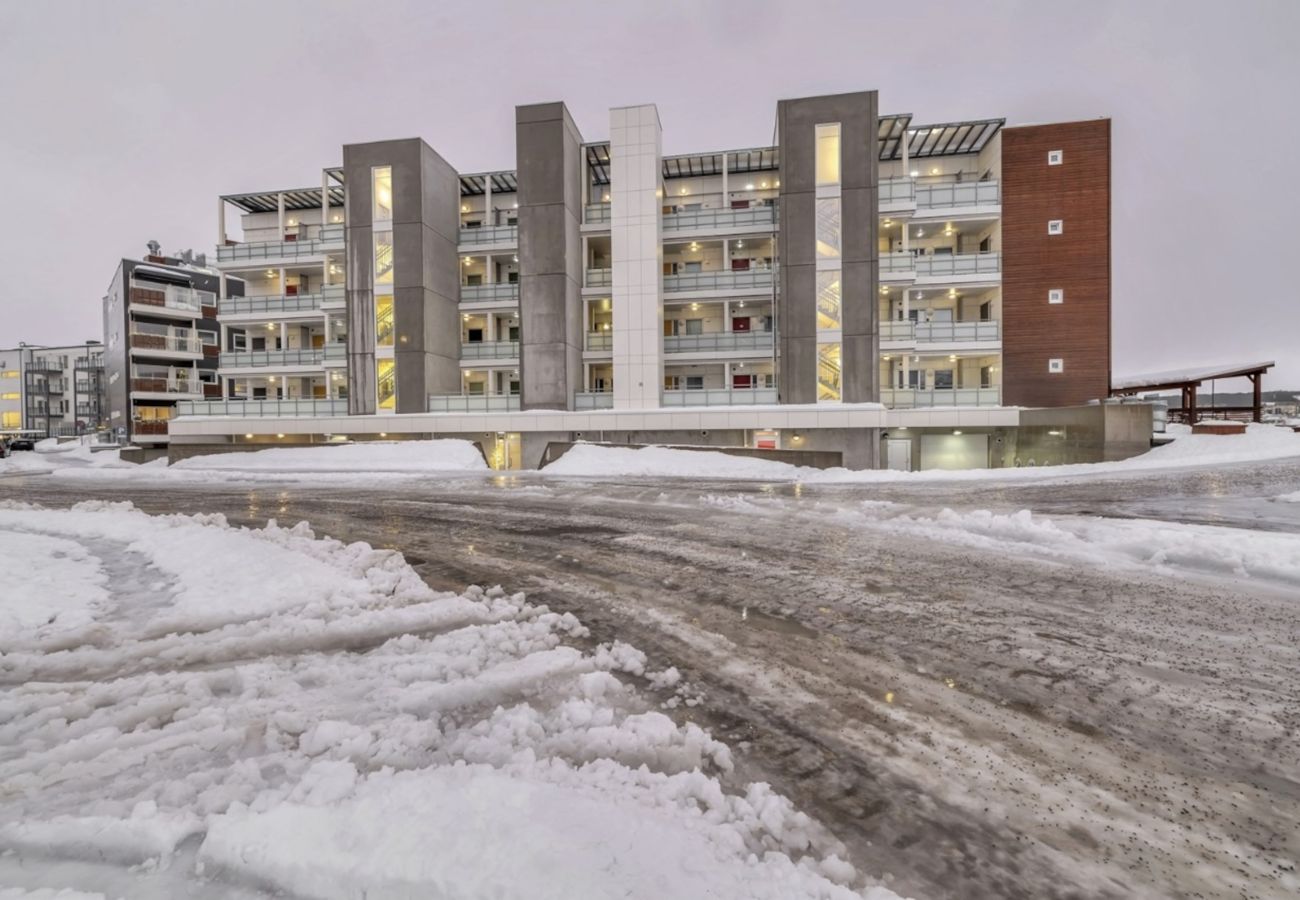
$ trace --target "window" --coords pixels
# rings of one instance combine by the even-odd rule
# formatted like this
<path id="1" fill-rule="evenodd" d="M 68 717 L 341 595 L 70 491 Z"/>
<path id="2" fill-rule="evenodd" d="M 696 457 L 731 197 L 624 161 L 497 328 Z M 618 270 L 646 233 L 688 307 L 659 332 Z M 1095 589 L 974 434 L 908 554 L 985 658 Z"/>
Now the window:
<path id="1" fill-rule="evenodd" d="M 391 221 L 393 217 L 392 212 L 392 178 L 391 167 L 384 166 L 372 168 L 373 202 L 372 221 Z"/>
<path id="2" fill-rule="evenodd" d="M 1058 235 L 1063 234 L 1063 220 L 1050 220 L 1048 223 L 1048 235 Z"/>
<path id="3" fill-rule="evenodd" d="M 685 386 L 687 390 L 702 390 L 704 387 L 704 377 L 700 375 L 692 375 L 685 378 Z"/>
<path id="4" fill-rule="evenodd" d="M 481 328 L 469 328 L 466 332 L 466 343 L 481 343 L 484 339 L 484 330 Z"/>
<path id="5" fill-rule="evenodd" d="M 1048 360 L 1048 368 L 1049 374 L 1056 374 L 1063 373 L 1063 359 L 1058 358 L 1054 358 Z"/>
<path id="6" fill-rule="evenodd" d="M 1048 292 L 1048 300 L 1049 304 L 1062 304 L 1064 301 L 1064 290 L 1059 288 L 1055 289 L 1050 289 Z"/>
<path id="7" fill-rule="evenodd" d="M 467 274 L 465 282 L 466 286 L 479 286 L 483 284 L 483 275 L 478 273 L 474 274 Z"/>
<path id="8" fill-rule="evenodd" d="M 985 301 L 979 305 L 979 313 L 980 321 L 990 321 L 992 317 L 991 314 L 991 301 Z"/>
<path id="9" fill-rule="evenodd" d="M 392 231 L 374 232 L 374 282 L 378 284 L 393 284 L 393 266 L 394 265 L 392 235 Z"/>
<path id="10" fill-rule="evenodd" d="M 233 332 L 230 334 L 231 342 L 231 349 L 237 351 L 243 351 L 247 350 L 247 335 L 243 332 Z"/>
<path id="11" fill-rule="evenodd" d="M 508 340 L 512 342 L 518 342 L 519 340 L 520 329 L 518 325 L 510 325 L 508 328 Z"/>
<path id="12" fill-rule="evenodd" d="M 815 125 L 815 181 L 818 186 L 840 184 L 840 123 L 835 123 Z"/>
<path id="13" fill-rule="evenodd" d="M 512 271 L 507 273 L 507 283 L 512 284 L 517 284 L 519 280 L 519 273 L 516 271 Z"/>
<path id="14" fill-rule="evenodd" d="M 394 342 L 393 338 L 394 332 L 394 318 L 393 297 L 389 294 L 381 294 L 376 297 L 376 347 L 392 347 Z"/>
<path id="15" fill-rule="evenodd" d="M 1048 151 L 1047 158 L 1048 165 L 1061 165 L 1063 162 L 1063 150 L 1059 149 Z"/>
<path id="16" fill-rule="evenodd" d="M 954 374 L 952 369 L 947 370 L 936 370 L 934 373 L 934 385 L 935 389 L 946 390 L 951 390 L 954 386 Z"/>
<path id="17" fill-rule="evenodd" d="M 819 198 L 815 200 L 815 234 L 817 254 L 817 259 L 838 259 L 841 255 L 841 200 L 837 197 Z"/>
<path id="18" fill-rule="evenodd" d="M 818 402 L 840 401 L 841 397 L 841 345 L 837 343 L 818 343 L 817 351 Z"/>
<path id="19" fill-rule="evenodd" d="M 0 425 L 7 429 L 14 429 L 21 428 L 21 416 L 19 411 L 4 411 L 0 420 Z"/>
<path id="20" fill-rule="evenodd" d="M 21 395 L 17 392 L 7 392 L 0 395 L 0 400 L 19 400 Z"/>
<path id="21" fill-rule="evenodd" d="M 817 272 L 817 329 L 822 330 L 832 330 L 841 328 L 842 318 L 841 274 L 839 270 Z"/>
<path id="22" fill-rule="evenodd" d="M 703 333 L 703 319 L 689 319 L 685 321 L 685 335 L 699 335 Z"/>
<path id="23" fill-rule="evenodd" d="M 993 388 L 992 371 L 992 366 L 982 366 L 980 370 L 980 388 Z"/>
<path id="24" fill-rule="evenodd" d="M 377 398 L 377 405 L 380 410 L 391 411 L 395 410 L 395 361 L 391 359 L 377 359 L 376 364 Z"/>

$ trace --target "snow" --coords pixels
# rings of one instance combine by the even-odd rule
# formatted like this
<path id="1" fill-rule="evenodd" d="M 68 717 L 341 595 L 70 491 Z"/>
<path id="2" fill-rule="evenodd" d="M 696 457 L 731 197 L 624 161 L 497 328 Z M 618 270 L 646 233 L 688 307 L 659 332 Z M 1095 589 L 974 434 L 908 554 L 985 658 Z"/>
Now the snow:
<path id="1" fill-rule="evenodd" d="M 541 471 L 548 476 L 603 477 L 671 477 L 743 480 L 796 481 L 809 484 L 861 483 L 1017 479 L 1027 480 L 1083 476 L 1104 476 L 1131 472 L 1282 459 L 1300 456 L 1300 435 L 1286 428 L 1251 424 L 1242 435 L 1194 435 L 1184 426 L 1169 426 L 1175 441 L 1123 461 L 1023 468 L 905 471 L 878 470 L 814 469 L 761 458 L 732 456 L 716 451 L 675 449 L 662 447 L 626 448 L 579 443 Z"/>
<path id="2" fill-rule="evenodd" d="M 454 472 L 484 472 L 489 469 L 483 456 L 470 441 L 443 439 L 422 441 L 376 442 L 351 444 L 272 448 L 245 452 L 212 454 L 180 460 L 169 468 L 173 471 L 270 472 L 290 473 L 313 472 L 371 472 L 416 474 Z"/>
<path id="3" fill-rule="evenodd" d="M 1292 493 L 1281 495 L 1275 499 L 1284 502 L 1289 502 L 1300 503 L 1300 490 Z"/>
<path id="4" fill-rule="evenodd" d="M 136 898 L 186 896 L 195 883 L 256 884 L 304 898 L 451 896 L 468 898 L 895 898 L 854 871 L 837 840 L 766 785 L 739 782 L 730 749 L 693 723 L 678 724 L 659 709 L 681 676 L 622 643 L 593 646 L 581 622 L 495 588 L 436 593 L 394 552 L 316 537 L 306 525 L 234 528 L 218 515 L 147 516 L 129 504 L 94 501 L 57 511 L 14 502 L 0 503 L 0 565 L 12 574 L 37 558 L 73 572 L 41 588 L 0 593 L 0 784 L 0 879 L 20 873 L 29 889 L 15 898 L 65 896 L 36 888 L 104 889 L 91 864 L 131 868 Z M 31 608 L 53 598 L 62 604 L 51 624 Z"/>
<path id="5" fill-rule="evenodd" d="M 1272 361 L 1214 365 L 1139 374 L 1111 378 L 1112 390 L 1120 390 L 1209 380 L 1225 377 L 1223 373 L 1236 373 L 1270 368 L 1276 364 Z"/>
<path id="6" fill-rule="evenodd" d="M 66 889 L 41 888 L 30 890 L 15 888 L 0 887 L 0 900 L 105 900 L 104 895 L 99 893 L 88 893 Z"/>

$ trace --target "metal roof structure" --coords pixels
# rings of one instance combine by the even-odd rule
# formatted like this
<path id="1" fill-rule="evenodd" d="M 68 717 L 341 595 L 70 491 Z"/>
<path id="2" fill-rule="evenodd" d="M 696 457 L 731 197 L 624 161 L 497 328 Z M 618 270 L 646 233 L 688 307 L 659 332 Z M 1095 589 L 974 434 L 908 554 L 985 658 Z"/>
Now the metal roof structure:
<path id="1" fill-rule="evenodd" d="M 296 210 L 317 209 L 321 208 L 321 187 L 229 195 L 220 198 L 248 213 L 278 212 L 278 196 L 284 194 L 285 210 Z M 329 190 L 329 206 L 341 208 L 344 204 L 344 189 L 342 185 L 330 185 Z"/>
<path id="2" fill-rule="evenodd" d="M 513 193 L 518 190 L 517 173 L 513 171 L 501 171 L 489 173 L 469 174 L 460 176 L 460 196 L 478 196 L 486 193 L 486 187 L 489 177 L 491 180 L 491 190 L 493 194 L 502 193 Z"/>
<path id="3" fill-rule="evenodd" d="M 1252 377 L 1264 373 L 1276 364 L 1272 361 L 1212 366 L 1182 370 L 1175 370 L 1113 378 L 1111 388 L 1111 395 L 1127 394 L 1142 391 L 1170 390 L 1198 386 L 1205 381 L 1243 377 Z"/>

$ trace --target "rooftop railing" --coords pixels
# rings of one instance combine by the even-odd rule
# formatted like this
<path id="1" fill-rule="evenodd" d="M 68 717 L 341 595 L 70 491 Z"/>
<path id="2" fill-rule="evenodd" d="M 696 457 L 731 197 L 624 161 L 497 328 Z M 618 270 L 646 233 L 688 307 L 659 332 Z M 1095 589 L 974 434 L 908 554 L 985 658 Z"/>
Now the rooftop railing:
<path id="1" fill-rule="evenodd" d="M 177 405 L 177 416 L 283 417 L 312 416 L 343 416 L 348 414 L 347 399 L 283 399 L 279 400 L 232 400 L 180 401 Z"/>

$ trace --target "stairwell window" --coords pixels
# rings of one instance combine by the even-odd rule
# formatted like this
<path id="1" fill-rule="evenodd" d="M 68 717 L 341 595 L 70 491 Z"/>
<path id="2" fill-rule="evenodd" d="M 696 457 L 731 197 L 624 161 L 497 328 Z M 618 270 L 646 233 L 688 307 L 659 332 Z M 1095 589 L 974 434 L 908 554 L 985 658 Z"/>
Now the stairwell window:
<path id="1" fill-rule="evenodd" d="M 818 343 L 817 348 L 817 398 L 819 402 L 833 402 L 841 400 L 841 343 Z"/>
<path id="2" fill-rule="evenodd" d="M 394 343 L 393 337 L 394 327 L 393 296 L 388 294 L 376 296 L 376 347 L 392 347 Z"/>
<path id="3" fill-rule="evenodd" d="M 840 329 L 842 325 L 841 306 L 841 272 L 837 269 L 817 272 L 817 330 L 833 330 Z"/>
<path id="4" fill-rule="evenodd" d="M 815 171 L 816 185 L 839 185 L 841 162 L 840 133 L 841 129 L 840 122 L 815 125 Z"/>
<path id="5" fill-rule="evenodd" d="M 391 167 L 372 167 L 373 205 L 372 218 L 374 222 L 391 221 L 393 217 L 392 212 L 392 176 Z"/>
<path id="6" fill-rule="evenodd" d="M 391 231 L 376 232 L 374 234 L 374 283 L 391 285 L 393 281 L 393 235 Z"/>

